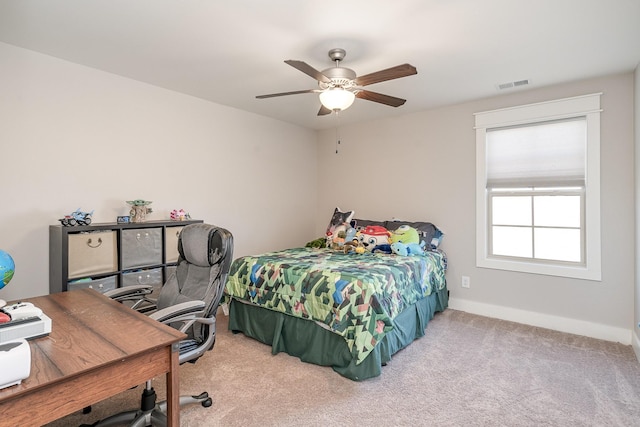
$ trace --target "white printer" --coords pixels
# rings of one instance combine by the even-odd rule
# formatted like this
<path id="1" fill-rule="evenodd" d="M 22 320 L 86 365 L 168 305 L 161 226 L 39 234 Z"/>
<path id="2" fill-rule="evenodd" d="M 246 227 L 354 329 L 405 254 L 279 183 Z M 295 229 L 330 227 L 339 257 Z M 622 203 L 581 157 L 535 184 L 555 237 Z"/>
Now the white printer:
<path id="1" fill-rule="evenodd" d="M 30 375 L 31 361 L 31 354 L 30 347 L 26 339 L 46 335 L 51 332 L 51 320 L 38 308 L 27 302 L 20 302 L 8 305 L 2 299 L 0 301 L 0 389 L 19 384 Z"/>
<path id="2" fill-rule="evenodd" d="M 29 345 L 25 339 L 12 341 L 0 344 L 0 366 L 3 366 L 0 370 L 0 389 L 19 384 L 30 375 L 31 359 L 31 354 Z"/>
<path id="3" fill-rule="evenodd" d="M 28 302 L 20 302 L 8 305 L 2 300 L 0 300 L 0 344 L 20 339 L 28 339 L 48 335 L 51 331 L 51 319 L 44 314 L 41 309 Z"/>

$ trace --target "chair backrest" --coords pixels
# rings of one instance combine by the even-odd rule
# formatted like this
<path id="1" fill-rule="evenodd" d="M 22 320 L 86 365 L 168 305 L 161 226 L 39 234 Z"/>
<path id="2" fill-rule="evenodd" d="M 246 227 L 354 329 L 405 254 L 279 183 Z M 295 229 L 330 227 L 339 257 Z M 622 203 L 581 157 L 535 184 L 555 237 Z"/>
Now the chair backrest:
<path id="1" fill-rule="evenodd" d="M 178 248 L 179 256 L 176 270 L 167 280 L 161 290 L 157 302 L 157 308 L 161 309 L 184 302 L 197 300 L 206 302 L 202 316 L 208 318 L 215 319 L 216 312 L 223 293 L 233 256 L 233 236 L 228 230 L 212 225 L 199 223 L 185 226 L 178 237 Z M 186 331 L 190 338 L 199 344 L 211 339 L 208 350 L 213 346 L 215 323 L 209 324 L 195 323 L 190 331 Z"/>

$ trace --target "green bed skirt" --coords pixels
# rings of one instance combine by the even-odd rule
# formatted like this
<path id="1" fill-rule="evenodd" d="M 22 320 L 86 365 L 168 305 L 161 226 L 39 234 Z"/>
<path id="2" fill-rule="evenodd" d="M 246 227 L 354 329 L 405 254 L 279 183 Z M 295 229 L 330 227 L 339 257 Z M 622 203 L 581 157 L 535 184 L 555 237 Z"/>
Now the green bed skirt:
<path id="1" fill-rule="evenodd" d="M 357 381 L 379 376 L 383 365 L 391 360 L 391 356 L 418 338 L 424 336 L 427 324 L 437 312 L 443 311 L 448 305 L 448 292 L 446 286 L 442 290 L 435 292 L 406 309 L 394 318 L 394 329 L 385 335 L 372 352 L 357 366 L 343 338 L 311 321 L 299 318 L 232 299 L 229 308 L 229 329 L 233 332 L 241 332 L 245 335 L 272 346 L 272 354 L 283 352 L 299 358 L 303 361 L 323 366 L 330 366 L 337 372 L 345 377 Z"/>

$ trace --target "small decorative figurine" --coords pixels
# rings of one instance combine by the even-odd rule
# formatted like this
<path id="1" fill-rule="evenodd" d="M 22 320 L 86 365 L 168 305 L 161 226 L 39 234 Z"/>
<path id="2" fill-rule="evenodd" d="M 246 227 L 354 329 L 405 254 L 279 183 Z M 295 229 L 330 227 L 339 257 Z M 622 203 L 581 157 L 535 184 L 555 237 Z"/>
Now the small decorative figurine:
<path id="1" fill-rule="evenodd" d="M 131 222 L 136 223 L 145 222 L 147 214 L 152 212 L 152 208 L 148 206 L 153 202 L 147 201 L 141 199 L 137 199 L 132 201 L 126 201 L 131 206 L 130 215 Z"/>
<path id="2" fill-rule="evenodd" d="M 88 225 L 90 225 L 92 221 L 92 217 L 93 211 L 89 212 L 82 212 L 79 207 L 77 210 L 68 215 L 65 215 L 64 218 L 59 219 L 59 220 L 63 226 Z"/>
<path id="3" fill-rule="evenodd" d="M 181 209 L 177 210 L 175 208 L 172 212 L 171 210 L 170 216 L 171 220 L 180 221 L 186 220 L 190 219 L 190 214 Z"/>

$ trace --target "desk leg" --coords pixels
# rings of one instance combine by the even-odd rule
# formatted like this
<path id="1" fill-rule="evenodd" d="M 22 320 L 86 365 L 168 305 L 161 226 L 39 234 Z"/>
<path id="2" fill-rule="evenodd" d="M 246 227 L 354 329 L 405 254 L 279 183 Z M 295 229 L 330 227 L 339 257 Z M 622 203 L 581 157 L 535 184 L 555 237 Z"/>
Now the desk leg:
<path id="1" fill-rule="evenodd" d="M 170 370 L 166 373 L 167 415 L 168 426 L 180 427 L 179 386 L 179 347 L 177 343 L 171 346 L 170 363 Z"/>

